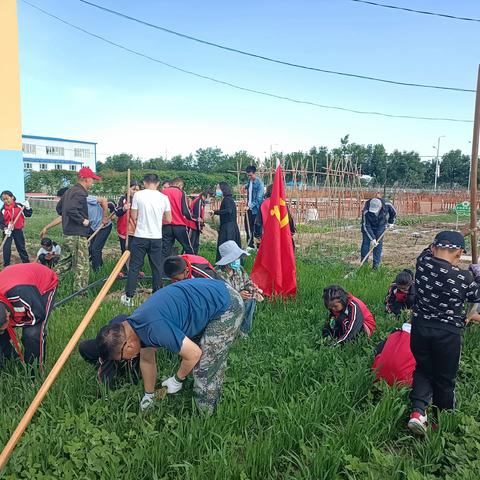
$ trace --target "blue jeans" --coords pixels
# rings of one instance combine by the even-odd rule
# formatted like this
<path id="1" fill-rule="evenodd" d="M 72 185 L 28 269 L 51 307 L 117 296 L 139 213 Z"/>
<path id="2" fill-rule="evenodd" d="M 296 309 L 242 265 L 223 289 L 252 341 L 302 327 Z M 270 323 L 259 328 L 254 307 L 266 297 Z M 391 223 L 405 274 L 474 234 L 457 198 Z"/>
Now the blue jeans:
<path id="1" fill-rule="evenodd" d="M 361 258 L 362 260 L 368 253 L 370 249 L 371 241 L 367 234 L 363 230 L 362 232 Z M 383 239 L 378 245 L 378 246 L 374 248 L 373 253 L 373 267 L 375 268 L 379 266 L 381 262 L 381 258 L 383 245 Z M 385 230 L 384 226 L 376 228 L 372 229 L 376 239 L 377 239 L 382 235 Z"/>
<path id="2" fill-rule="evenodd" d="M 253 318 L 256 307 L 256 300 L 245 300 L 244 305 L 245 311 L 244 318 L 240 327 L 240 331 L 246 334 L 249 333 L 252 328 Z"/>

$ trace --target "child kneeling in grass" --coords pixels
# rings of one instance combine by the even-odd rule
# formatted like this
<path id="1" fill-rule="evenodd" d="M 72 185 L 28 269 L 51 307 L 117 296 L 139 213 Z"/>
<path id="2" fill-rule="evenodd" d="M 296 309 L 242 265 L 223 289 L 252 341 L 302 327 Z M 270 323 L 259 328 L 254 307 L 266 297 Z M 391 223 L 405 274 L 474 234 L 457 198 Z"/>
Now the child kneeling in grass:
<path id="1" fill-rule="evenodd" d="M 411 349 L 416 361 L 411 394 L 412 412 L 407 426 L 414 434 L 425 434 L 427 427 L 427 417 L 426 410 L 431 401 L 438 410 L 455 409 L 455 385 L 461 353 L 462 333 L 466 323 L 466 317 L 464 310 L 465 302 L 480 303 L 480 294 L 479 287 L 470 271 L 463 270 L 458 267 L 461 255 L 465 250 L 465 242 L 462 234 L 454 231 L 444 231 L 437 234 L 432 245 L 424 250 L 417 259 L 415 280 L 416 290 L 416 299 L 412 316 Z M 471 320 L 478 321 L 480 316 L 474 313 Z"/>
<path id="2" fill-rule="evenodd" d="M 365 304 L 365 303 L 346 291 L 340 286 L 336 285 L 332 285 L 324 288 L 323 297 L 325 307 L 329 310 L 330 316 L 324 328 L 322 333 L 324 337 L 332 336 L 337 340 L 337 344 L 345 343 L 354 339 L 357 335 L 363 331 L 370 337 L 375 329 L 375 320 L 373 315 Z"/>
<path id="3" fill-rule="evenodd" d="M 386 312 L 399 316 L 402 310 L 412 310 L 415 300 L 415 296 L 414 275 L 412 271 L 408 269 L 405 269 L 398 273 L 395 279 L 395 282 L 390 285 L 385 301 Z"/>

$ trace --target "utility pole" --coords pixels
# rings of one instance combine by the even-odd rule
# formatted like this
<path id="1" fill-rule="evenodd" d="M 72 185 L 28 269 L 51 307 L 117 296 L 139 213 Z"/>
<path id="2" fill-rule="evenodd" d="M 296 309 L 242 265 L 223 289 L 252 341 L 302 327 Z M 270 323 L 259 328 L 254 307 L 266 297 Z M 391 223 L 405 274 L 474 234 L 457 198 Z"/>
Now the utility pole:
<path id="1" fill-rule="evenodd" d="M 437 146 L 436 148 L 437 150 L 436 158 L 435 169 L 434 189 L 437 190 L 437 180 L 439 176 L 439 158 L 440 142 L 441 138 L 443 138 L 446 136 L 444 135 L 438 137 Z"/>
<path id="2" fill-rule="evenodd" d="M 474 121 L 473 129 L 472 148 L 470 179 L 470 219 L 471 239 L 472 263 L 478 263 L 477 231 L 477 197 L 478 181 L 477 177 L 478 165 L 478 152 L 479 144 L 480 122 L 480 66 L 479 64 L 477 76 L 477 84 Z"/>

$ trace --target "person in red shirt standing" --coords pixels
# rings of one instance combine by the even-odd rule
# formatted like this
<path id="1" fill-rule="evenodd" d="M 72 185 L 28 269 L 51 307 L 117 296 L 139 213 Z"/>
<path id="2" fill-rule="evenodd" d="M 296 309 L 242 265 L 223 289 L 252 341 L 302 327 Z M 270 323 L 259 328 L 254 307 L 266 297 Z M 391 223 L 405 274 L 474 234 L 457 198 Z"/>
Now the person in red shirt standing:
<path id="1" fill-rule="evenodd" d="M 197 255 L 199 250 L 199 245 L 200 235 L 203 229 L 205 222 L 204 223 L 205 209 L 205 203 L 208 197 L 213 194 L 209 191 L 204 191 L 195 198 L 192 202 L 190 206 L 191 213 L 194 220 L 187 220 L 187 226 L 189 227 L 190 239 L 191 245 L 193 249 L 195 255 Z"/>
<path id="2" fill-rule="evenodd" d="M 338 344 L 353 340 L 357 335 L 363 331 L 370 337 L 377 326 L 373 315 L 365 304 L 365 303 L 344 290 L 341 286 L 333 285 L 325 288 L 323 295 L 324 303 L 330 314 L 330 317 L 323 330 L 323 336 L 326 337 L 330 336 L 336 339 Z"/>
<path id="3" fill-rule="evenodd" d="M 49 268 L 38 263 L 12 265 L 0 272 L 0 366 L 4 359 L 16 357 L 15 350 L 19 357 L 30 365 L 37 361 L 41 367 L 44 362 L 46 337 L 47 333 L 47 323 L 58 283 L 58 278 L 55 272 Z M 18 328 L 22 328 L 22 343 L 24 347 L 24 354 L 20 348 L 14 331 Z"/>
<path id="4" fill-rule="evenodd" d="M 172 223 L 163 225 L 163 236 L 162 255 L 165 258 L 171 255 L 173 246 L 176 240 L 182 245 L 183 253 L 190 254 L 195 254 L 188 235 L 187 222 L 194 220 L 188 207 L 186 196 L 183 190 L 184 186 L 184 181 L 180 178 L 176 178 L 170 182 L 170 187 L 162 189 L 162 193 L 167 196 L 170 202 L 172 218 Z"/>
<path id="5" fill-rule="evenodd" d="M 25 243 L 25 239 L 23 231 L 25 223 L 25 217 L 32 217 L 32 211 L 27 199 L 23 204 L 16 202 L 16 198 L 11 191 L 6 190 L 1 193 L 1 198 L 4 204 L 0 211 L 0 228 L 4 233 L 6 239 L 3 250 L 4 267 L 10 266 L 11 257 L 12 239 L 14 242 L 22 263 L 29 263 L 29 258 Z"/>
<path id="6" fill-rule="evenodd" d="M 411 323 L 404 323 L 401 328 L 396 330 L 389 335 L 386 340 L 380 343 L 377 347 L 375 353 L 375 357 L 372 365 L 372 369 L 375 373 L 377 381 L 381 379 L 385 380 L 389 386 L 398 385 L 412 385 L 413 372 L 415 371 L 416 362 L 410 348 L 410 339 Z"/>

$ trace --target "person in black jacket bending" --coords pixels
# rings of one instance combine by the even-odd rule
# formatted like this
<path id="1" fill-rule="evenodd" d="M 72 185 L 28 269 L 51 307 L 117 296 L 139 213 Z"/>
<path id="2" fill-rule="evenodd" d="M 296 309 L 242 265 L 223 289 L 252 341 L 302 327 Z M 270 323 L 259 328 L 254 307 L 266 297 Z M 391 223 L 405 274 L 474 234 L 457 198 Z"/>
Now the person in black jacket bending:
<path id="1" fill-rule="evenodd" d="M 219 209 L 212 212 L 213 215 L 218 215 L 220 219 L 220 227 L 218 235 L 217 245 L 216 262 L 221 258 L 219 251 L 219 246 L 225 242 L 231 240 L 235 241 L 241 249 L 241 241 L 239 228 L 237 222 L 237 209 L 231 188 L 226 182 L 220 182 L 218 186 L 217 194 L 223 196 L 223 198 Z"/>
<path id="2" fill-rule="evenodd" d="M 399 316 L 403 310 L 410 310 L 413 308 L 415 301 L 415 294 L 414 275 L 412 271 L 408 269 L 405 269 L 398 273 L 396 277 L 395 282 L 390 285 L 385 301 L 386 312 Z"/>
<path id="3" fill-rule="evenodd" d="M 62 218 L 63 233 L 65 236 L 65 244 L 69 252 L 62 259 L 62 264 L 68 264 L 70 261 L 74 274 L 74 283 L 73 287 L 75 291 L 81 290 L 88 285 L 89 275 L 89 264 L 88 237 L 90 233 L 90 223 L 87 202 L 88 191 L 93 185 L 94 180 L 102 180 L 89 167 L 84 167 L 79 170 L 77 180 L 77 184 L 67 190 L 61 198 L 56 207 L 56 211 Z M 58 268 L 62 269 L 60 263 Z"/>
<path id="4" fill-rule="evenodd" d="M 387 226 L 393 228 L 396 217 L 396 211 L 392 204 L 379 197 L 376 197 L 369 200 L 365 203 L 362 215 L 361 229 L 362 233 L 361 257 L 362 261 L 368 253 L 371 247 L 375 247 L 373 250 L 373 268 L 375 269 L 380 265 L 383 245 L 383 240 L 381 238 Z"/>

